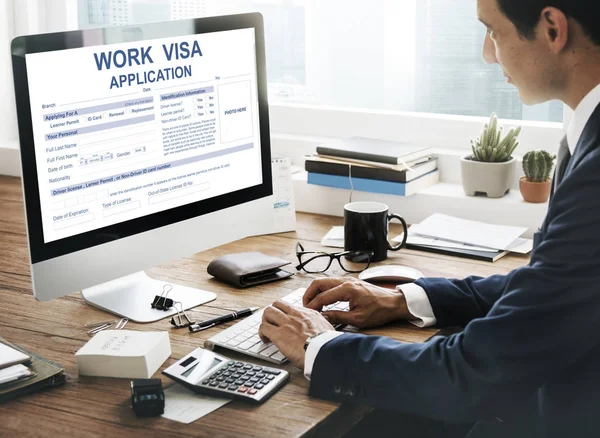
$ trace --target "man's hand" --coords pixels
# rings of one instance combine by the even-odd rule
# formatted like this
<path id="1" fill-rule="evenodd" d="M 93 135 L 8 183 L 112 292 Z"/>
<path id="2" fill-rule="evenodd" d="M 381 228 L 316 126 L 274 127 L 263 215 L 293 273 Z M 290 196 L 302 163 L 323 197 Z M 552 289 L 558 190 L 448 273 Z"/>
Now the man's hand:
<path id="1" fill-rule="evenodd" d="M 271 306 L 266 308 L 263 314 L 262 324 L 259 328 L 259 335 L 264 342 L 273 342 L 284 356 L 298 368 L 304 369 L 305 352 L 304 345 L 308 337 L 325 331 L 334 330 L 334 327 L 316 311 L 300 307 L 291 306 L 281 301 L 277 301 Z"/>
<path id="2" fill-rule="evenodd" d="M 326 311 L 321 314 L 332 324 L 349 324 L 361 328 L 375 327 L 396 320 L 413 318 L 408 311 L 404 295 L 399 291 L 382 288 L 360 280 L 343 278 L 326 278 L 313 281 L 306 291 L 303 297 L 303 305 L 312 310 L 321 311 L 326 306 L 339 301 L 349 301 L 349 311 Z"/>

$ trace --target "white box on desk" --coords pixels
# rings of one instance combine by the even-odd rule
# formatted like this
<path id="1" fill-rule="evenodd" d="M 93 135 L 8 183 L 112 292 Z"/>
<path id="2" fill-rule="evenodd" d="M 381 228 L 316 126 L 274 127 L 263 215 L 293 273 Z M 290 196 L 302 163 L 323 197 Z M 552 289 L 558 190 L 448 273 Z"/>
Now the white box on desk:
<path id="1" fill-rule="evenodd" d="M 171 355 L 170 341 L 168 332 L 143 332 L 124 330 L 105 330 L 96 334 L 90 341 L 75 354 L 80 375 L 125 378 L 150 378 Z"/>

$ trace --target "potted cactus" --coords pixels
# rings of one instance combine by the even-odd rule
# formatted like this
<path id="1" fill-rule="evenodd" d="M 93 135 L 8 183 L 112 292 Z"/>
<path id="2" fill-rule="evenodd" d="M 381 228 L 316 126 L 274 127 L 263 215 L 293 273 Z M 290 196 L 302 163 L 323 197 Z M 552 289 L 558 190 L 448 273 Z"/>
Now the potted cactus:
<path id="1" fill-rule="evenodd" d="M 556 156 L 542 150 L 537 150 L 526 153 L 523 158 L 523 168 L 525 176 L 520 179 L 520 190 L 523 197 L 526 202 L 535 203 L 543 203 L 548 200 L 551 190 L 552 180 L 550 176 Z"/>
<path id="2" fill-rule="evenodd" d="M 510 189 L 513 180 L 516 161 L 512 154 L 518 145 L 517 138 L 522 131 L 520 126 L 510 130 L 506 136 L 502 138 L 503 127 L 498 128 L 498 121 L 495 113 L 492 113 L 489 123 L 484 125 L 482 135 L 475 140 L 471 140 L 472 155 L 461 157 L 461 173 L 463 188 L 466 195 L 471 196 L 478 194 L 484 194 L 491 198 L 499 198 L 504 196 Z"/>

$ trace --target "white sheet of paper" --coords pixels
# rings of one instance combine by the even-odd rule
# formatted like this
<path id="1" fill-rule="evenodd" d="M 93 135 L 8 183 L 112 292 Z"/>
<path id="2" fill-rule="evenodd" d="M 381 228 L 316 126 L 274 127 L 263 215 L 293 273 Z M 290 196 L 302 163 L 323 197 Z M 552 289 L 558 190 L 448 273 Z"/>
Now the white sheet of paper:
<path id="1" fill-rule="evenodd" d="M 433 214 L 419 224 L 416 224 L 411 227 L 411 234 L 415 234 L 427 237 L 431 237 L 459 243 L 464 243 L 487 248 L 499 250 L 506 250 L 528 229 L 523 227 L 504 226 L 488 224 L 476 221 L 472 221 L 441 214 Z"/>
<path id="2" fill-rule="evenodd" d="M 272 166 L 273 190 L 273 200 L 274 204 L 273 217 L 273 223 L 272 227 L 268 233 L 276 233 L 292 231 L 296 231 L 296 216 L 294 198 L 294 190 L 292 176 L 292 167 L 290 158 L 273 158 L 271 162 Z"/>
<path id="3" fill-rule="evenodd" d="M 189 424 L 205 416 L 230 402 L 231 400 L 198 394 L 191 391 L 178 384 L 177 383 L 165 390 L 165 408 L 162 417 L 183 423 Z"/>
<path id="4" fill-rule="evenodd" d="M 329 247 L 344 248 L 344 226 L 334 226 L 321 240 L 321 245 Z"/>
<path id="5" fill-rule="evenodd" d="M 509 246 L 508 251 L 522 254 L 526 254 L 530 253 L 533 249 L 533 239 L 518 238 Z"/>
<path id="6" fill-rule="evenodd" d="M 494 251 L 489 248 L 485 247 L 481 247 L 473 245 L 448 241 L 440 239 L 420 236 L 416 235 L 411 235 L 410 232 L 407 241 L 409 244 L 433 246 L 445 248 L 451 248 L 471 250 L 478 251 Z M 395 242 L 401 242 L 403 238 L 403 233 L 392 240 Z"/>

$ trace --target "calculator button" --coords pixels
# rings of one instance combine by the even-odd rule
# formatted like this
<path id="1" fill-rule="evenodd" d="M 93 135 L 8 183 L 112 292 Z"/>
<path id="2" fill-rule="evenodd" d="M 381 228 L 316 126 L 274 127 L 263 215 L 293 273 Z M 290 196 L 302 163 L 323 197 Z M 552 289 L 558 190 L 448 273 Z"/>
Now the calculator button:
<path id="1" fill-rule="evenodd" d="M 228 363 L 227 361 L 227 366 L 232 366 L 236 364 L 236 361 L 229 361 Z"/>
<path id="2" fill-rule="evenodd" d="M 262 369 L 262 367 L 260 366 L 254 366 L 252 369 L 252 371 L 261 371 Z"/>
<path id="3" fill-rule="evenodd" d="M 235 379 L 239 379 L 241 376 L 240 374 L 234 373 L 231 377 Z"/>
<path id="4" fill-rule="evenodd" d="M 215 379 L 218 381 L 222 381 L 226 379 L 226 377 L 224 376 L 219 376 Z"/>
<path id="5" fill-rule="evenodd" d="M 264 386 L 263 384 L 257 383 L 254 387 L 259 390 L 263 388 Z"/>
<path id="6" fill-rule="evenodd" d="M 233 374 L 232 373 L 227 371 L 223 373 L 224 376 L 229 377 Z"/>
<path id="7" fill-rule="evenodd" d="M 267 368 L 263 368 L 263 372 L 268 374 L 277 375 L 281 374 L 281 371 L 279 370 Z"/>
<path id="8" fill-rule="evenodd" d="M 240 387 L 239 387 L 237 391 L 243 393 L 247 392 L 249 388 L 248 388 L 244 386 Z"/>
<path id="9" fill-rule="evenodd" d="M 254 377 L 252 378 L 248 381 L 255 383 L 259 382 L 259 379 Z"/>
<path id="10" fill-rule="evenodd" d="M 267 376 L 263 373 L 259 373 L 257 374 L 256 375 L 257 378 L 263 378 Z"/>
<path id="11" fill-rule="evenodd" d="M 237 391 L 239 387 L 236 385 L 230 385 L 227 389 L 231 391 Z"/>
<path id="12" fill-rule="evenodd" d="M 255 376 L 256 373 L 252 371 L 247 371 L 245 374 L 248 376 Z"/>
<path id="13" fill-rule="evenodd" d="M 220 383 L 218 387 L 222 389 L 224 389 L 228 388 L 229 385 L 226 383 Z"/>
<path id="14" fill-rule="evenodd" d="M 249 389 L 248 392 L 248 394 L 253 395 L 257 393 L 257 390 L 255 389 Z"/>
<path id="15" fill-rule="evenodd" d="M 242 367 L 245 365 L 241 362 L 235 362 L 235 367 Z"/>
<path id="16" fill-rule="evenodd" d="M 236 380 L 234 383 L 237 385 L 243 385 L 245 384 L 244 380 Z"/>
<path id="17" fill-rule="evenodd" d="M 276 377 L 272 375 L 271 375 L 267 375 L 266 378 L 270 380 L 272 380 Z"/>
<path id="18" fill-rule="evenodd" d="M 251 370 L 252 368 L 252 366 L 248 364 L 244 365 L 243 368 L 247 370 Z"/>
<path id="19" fill-rule="evenodd" d="M 215 387 L 219 385 L 219 382 L 215 381 L 211 381 L 209 385 L 212 387 Z"/>
<path id="20" fill-rule="evenodd" d="M 228 378 L 224 381 L 227 383 L 234 383 L 236 379 L 230 378 Z"/>
<path id="21" fill-rule="evenodd" d="M 204 381 L 203 380 L 202 384 L 206 385 L 210 383 L 210 379 L 208 379 Z"/>
<path id="22" fill-rule="evenodd" d="M 266 385 L 270 383 L 271 381 L 267 379 L 264 379 L 260 381 L 261 384 Z"/>

